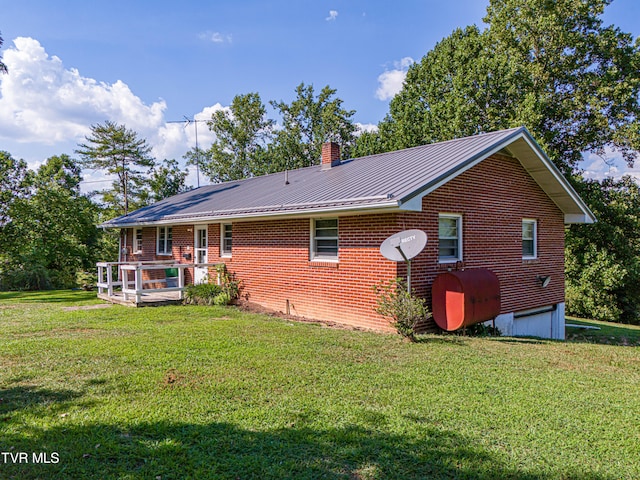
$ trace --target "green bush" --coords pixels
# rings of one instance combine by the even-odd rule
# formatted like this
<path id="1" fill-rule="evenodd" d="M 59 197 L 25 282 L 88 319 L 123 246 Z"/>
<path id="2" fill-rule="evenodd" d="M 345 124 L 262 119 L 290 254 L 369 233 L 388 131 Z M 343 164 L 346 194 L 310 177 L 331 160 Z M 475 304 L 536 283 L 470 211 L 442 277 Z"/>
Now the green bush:
<path id="1" fill-rule="evenodd" d="M 83 289 L 87 291 L 93 290 L 97 285 L 98 278 L 97 277 L 97 273 L 94 271 L 78 271 L 76 275 L 76 285 Z"/>
<path id="2" fill-rule="evenodd" d="M 214 303 L 215 298 L 222 293 L 222 287 L 218 285 L 210 283 L 203 283 L 195 285 L 189 285 L 185 287 L 184 294 L 184 304 L 201 305 L 213 305 L 218 303 Z"/>
<path id="3" fill-rule="evenodd" d="M 217 295 L 213 298 L 213 304 L 219 306 L 228 305 L 231 301 L 232 299 L 229 293 L 223 291 Z"/>
<path id="4" fill-rule="evenodd" d="M 76 279 L 76 271 L 70 268 L 66 268 L 63 270 L 57 270 L 47 269 L 48 272 L 52 289 L 69 289 L 73 288 L 77 286 Z"/>
<path id="5" fill-rule="evenodd" d="M 240 282 L 234 279 L 232 275 L 227 272 L 225 264 L 216 265 L 220 285 L 211 283 L 204 283 L 196 285 L 189 285 L 185 287 L 184 296 L 184 304 L 205 305 L 228 305 L 238 298 L 240 287 Z"/>
<path id="6" fill-rule="evenodd" d="M 397 332 L 412 341 L 415 341 L 415 329 L 419 322 L 426 320 L 432 316 L 426 304 L 425 298 L 416 297 L 408 292 L 406 283 L 401 279 L 397 278 L 390 281 L 380 283 L 374 287 L 377 294 L 377 303 L 376 312 L 383 316 L 390 318 L 390 322 Z"/>
<path id="7" fill-rule="evenodd" d="M 452 333 L 459 335 L 471 336 L 478 337 L 494 337 L 501 336 L 502 332 L 496 327 L 491 326 L 484 323 L 478 323 L 465 327 L 464 329 L 460 329 Z"/>
<path id="8" fill-rule="evenodd" d="M 46 290 L 52 288 L 52 283 L 49 271 L 41 265 L 34 264 L 19 266 L 13 266 L 4 270 L 0 278 L 0 290 Z"/>

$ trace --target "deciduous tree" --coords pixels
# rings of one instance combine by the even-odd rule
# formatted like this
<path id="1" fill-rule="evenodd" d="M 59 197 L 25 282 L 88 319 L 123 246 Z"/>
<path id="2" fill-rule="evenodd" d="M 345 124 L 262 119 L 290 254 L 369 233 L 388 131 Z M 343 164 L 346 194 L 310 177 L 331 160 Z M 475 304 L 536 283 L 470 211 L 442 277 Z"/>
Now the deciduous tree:
<path id="1" fill-rule="evenodd" d="M 377 139 L 364 137 L 357 150 L 362 153 L 390 150 L 521 125 L 526 126 L 563 173 L 572 180 L 600 221 L 596 225 L 572 226 L 567 235 L 567 308 L 569 312 L 611 320 L 640 321 L 640 276 L 636 205 L 638 201 L 637 186 L 633 180 L 594 182 L 572 176 L 586 152 L 606 156 L 609 151 L 618 151 L 631 165 L 640 147 L 640 43 L 616 27 L 603 25 L 602 15 L 610 0 L 491 0 L 485 20 L 489 27 L 483 31 L 475 27 L 459 28 L 442 41 L 419 62 L 410 67 L 402 91 L 391 101 L 389 115 L 380 124 Z"/>
<path id="2" fill-rule="evenodd" d="M 342 146 L 342 158 L 348 158 L 350 148 L 354 142 L 356 128 L 351 119 L 356 111 L 344 109 L 342 99 L 335 97 L 337 90 L 326 86 L 316 95 L 313 85 L 306 85 L 302 83 L 296 87 L 296 98 L 289 105 L 283 101 L 277 102 L 272 100 L 271 105 L 282 115 L 282 128 L 276 131 L 274 143 L 272 147 L 271 155 L 275 159 L 276 171 L 299 168 L 319 164 L 321 158 L 322 144 L 326 142 L 336 142 Z"/>
<path id="3" fill-rule="evenodd" d="M 150 189 L 145 192 L 144 196 L 147 197 L 146 201 L 152 203 L 177 194 L 187 191 L 186 180 L 188 173 L 186 170 L 181 169 L 177 161 L 173 159 L 169 160 L 165 159 L 162 163 L 152 167 L 147 183 Z"/>
<path id="4" fill-rule="evenodd" d="M 67 154 L 49 158 L 33 176 L 29 193 L 16 199 L 11 205 L 9 211 L 10 220 L 4 230 L 3 249 L 7 254 L 4 267 L 0 272 L 1 282 L 5 288 L 26 288 L 71 287 L 74 283 L 76 273 L 80 268 L 94 268 L 94 248 L 100 234 L 95 225 L 96 205 L 80 192 L 81 169 Z"/>
<path id="5" fill-rule="evenodd" d="M 481 32 L 476 26 L 456 30 L 409 70 L 402 90 L 391 102 L 389 114 L 379 127 L 383 146 L 387 149 L 406 147 L 525 124 L 563 173 L 569 174 L 586 152 L 604 153 L 606 147 L 617 149 L 631 162 L 640 145 L 640 108 L 638 102 L 640 91 L 640 47 L 629 35 L 612 26 L 603 26 L 601 15 L 609 0 L 491 0 L 485 20 L 490 27 Z"/>
<path id="6" fill-rule="evenodd" d="M 209 149 L 204 153 L 204 157 L 201 161 L 201 171 L 214 182 L 221 182 L 246 178 L 262 173 L 269 168 L 262 164 L 268 161 L 265 157 L 266 145 L 270 138 L 274 122 L 267 118 L 265 106 L 262 102 L 257 92 L 234 96 L 229 110 L 219 110 L 213 113 L 211 120 L 208 124 L 210 130 L 216 135 L 216 139 Z M 194 151 L 187 155 L 191 164 L 195 163 Z"/>

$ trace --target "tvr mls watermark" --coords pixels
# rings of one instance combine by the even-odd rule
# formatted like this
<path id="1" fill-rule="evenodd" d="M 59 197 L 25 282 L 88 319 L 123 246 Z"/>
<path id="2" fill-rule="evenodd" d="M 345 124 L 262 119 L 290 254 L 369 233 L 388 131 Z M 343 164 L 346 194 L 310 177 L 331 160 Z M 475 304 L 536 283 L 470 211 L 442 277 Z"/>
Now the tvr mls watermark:
<path id="1" fill-rule="evenodd" d="M 58 452 L 30 452 L 32 453 L 24 452 L 0 452 L 0 463 L 9 464 L 55 464 L 59 463 L 60 459 Z"/>

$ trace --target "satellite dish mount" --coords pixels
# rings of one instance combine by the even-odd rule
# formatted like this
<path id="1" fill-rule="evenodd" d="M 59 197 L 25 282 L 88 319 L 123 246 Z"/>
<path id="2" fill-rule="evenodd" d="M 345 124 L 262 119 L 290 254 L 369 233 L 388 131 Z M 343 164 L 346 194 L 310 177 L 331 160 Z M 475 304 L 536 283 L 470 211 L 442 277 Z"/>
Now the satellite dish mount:
<path id="1" fill-rule="evenodd" d="M 380 245 L 380 253 L 386 258 L 395 262 L 404 261 L 407 266 L 407 286 L 409 294 L 411 294 L 411 259 L 418 255 L 424 248 L 427 242 L 427 234 L 421 230 L 413 230 L 406 230 L 390 236 Z"/>

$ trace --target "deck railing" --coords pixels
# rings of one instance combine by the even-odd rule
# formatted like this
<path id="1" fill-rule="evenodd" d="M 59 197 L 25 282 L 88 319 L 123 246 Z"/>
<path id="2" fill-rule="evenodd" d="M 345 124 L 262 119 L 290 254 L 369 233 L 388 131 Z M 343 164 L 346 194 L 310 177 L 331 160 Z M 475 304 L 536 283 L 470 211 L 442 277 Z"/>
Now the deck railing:
<path id="1" fill-rule="evenodd" d="M 217 263 L 187 264 L 170 260 L 166 261 L 128 262 L 97 262 L 98 274 L 97 288 L 99 296 L 104 296 L 106 290 L 107 297 L 116 297 L 116 288 L 119 288 L 125 301 L 135 300 L 136 304 L 142 303 L 142 296 L 146 294 L 172 292 L 179 292 L 179 299 L 182 300 L 185 286 L 185 269 L 197 267 L 215 267 Z M 169 286 L 167 278 L 143 279 L 143 271 L 149 271 L 164 270 L 167 269 L 178 269 L 177 284 Z M 165 284 L 159 288 L 144 288 L 151 284 Z"/>

